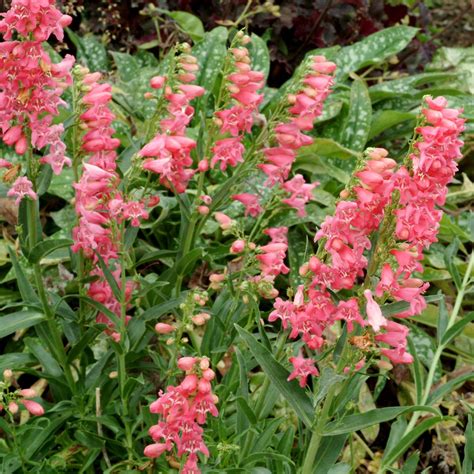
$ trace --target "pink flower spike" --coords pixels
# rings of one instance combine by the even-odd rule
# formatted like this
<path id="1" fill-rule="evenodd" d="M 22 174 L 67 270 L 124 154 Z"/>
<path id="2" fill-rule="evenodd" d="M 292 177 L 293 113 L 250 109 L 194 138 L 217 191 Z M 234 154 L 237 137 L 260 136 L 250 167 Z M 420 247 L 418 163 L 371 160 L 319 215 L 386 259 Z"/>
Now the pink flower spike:
<path id="1" fill-rule="evenodd" d="M 375 301 L 372 296 L 372 292 L 368 289 L 364 291 L 364 295 L 367 300 L 366 310 L 369 324 L 370 324 L 375 332 L 379 332 L 381 328 L 386 326 L 388 322 L 386 318 L 382 314 L 380 307 Z"/>

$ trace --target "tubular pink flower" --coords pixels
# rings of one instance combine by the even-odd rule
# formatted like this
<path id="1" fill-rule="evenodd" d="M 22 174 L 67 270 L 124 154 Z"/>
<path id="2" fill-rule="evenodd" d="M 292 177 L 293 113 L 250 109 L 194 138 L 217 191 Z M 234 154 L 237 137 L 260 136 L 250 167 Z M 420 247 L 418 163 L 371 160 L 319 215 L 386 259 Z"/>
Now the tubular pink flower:
<path id="1" fill-rule="evenodd" d="M 26 196 L 33 200 L 37 200 L 37 194 L 33 190 L 32 183 L 26 176 L 22 176 L 17 178 L 13 184 L 12 188 L 8 191 L 7 196 L 12 197 L 16 197 L 15 204 L 19 205 L 21 200 Z"/>

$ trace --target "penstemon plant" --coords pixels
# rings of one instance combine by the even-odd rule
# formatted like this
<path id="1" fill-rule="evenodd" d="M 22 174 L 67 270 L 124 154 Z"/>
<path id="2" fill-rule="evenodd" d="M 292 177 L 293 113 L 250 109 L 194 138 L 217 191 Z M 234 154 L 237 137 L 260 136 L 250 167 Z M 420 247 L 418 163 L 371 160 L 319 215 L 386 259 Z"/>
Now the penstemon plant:
<path id="1" fill-rule="evenodd" d="M 385 148 L 372 147 L 355 154 L 357 162 L 334 206 L 315 229 L 305 226 L 320 184 L 297 172 L 299 155 L 315 140 L 314 122 L 322 121 L 329 96 L 339 88 L 338 64 L 322 54 L 307 55 L 290 82 L 266 98 L 265 74 L 252 59 L 253 40 L 243 31 L 230 30 L 222 61 L 207 89 L 202 85 L 208 72 L 188 43 L 174 45 L 151 78 L 144 96 L 152 113 L 137 127 L 103 75 L 76 63 L 70 54 L 58 62 L 45 43 L 53 34 L 60 42 L 71 18 L 58 12 L 53 0 L 15 0 L 0 22 L 4 41 L 0 47 L 0 125 L 4 144 L 15 149 L 15 159 L 0 159 L 9 193 L 19 207 L 18 243 L 9 251 L 21 297 L 20 310 L 2 316 L 2 337 L 17 332 L 16 343 L 30 329 L 17 358 L 8 359 L 1 384 L 0 407 L 5 416 L 0 425 L 5 435 L 3 472 L 172 472 L 293 472 L 308 473 L 349 472 L 344 463 L 332 470 L 345 444 L 357 439 L 370 451 L 357 431 L 397 418 L 385 455 L 377 464 L 378 472 L 397 471 L 397 461 L 422 433 L 443 420 L 431 388 L 442 351 L 467 323 L 458 319 L 474 264 L 471 256 L 451 315 L 444 320 L 438 347 L 424 384 L 414 346 L 409 346 L 409 318 L 421 314 L 427 305 L 428 283 L 422 280 L 424 252 L 436 241 L 448 188 L 457 170 L 465 119 L 442 97 L 425 96 L 407 152 L 396 161 Z M 414 404 L 355 413 L 355 401 L 370 376 L 377 381 L 376 392 L 395 365 L 413 364 L 418 389 Z M 68 172 L 70 167 L 74 197 L 66 234 L 52 236 L 39 211 L 54 178 Z M 69 281 L 65 289 L 52 288 L 44 259 L 64 250 L 68 254 L 60 269 Z M 289 220 L 299 223 L 308 237 L 305 250 L 294 258 Z M 114 131 L 123 121 L 133 130 L 131 144 L 125 147 Z M 31 388 L 21 388 L 24 373 L 37 379 Z M 51 457 L 37 454 L 47 447 L 57 454 Z"/>

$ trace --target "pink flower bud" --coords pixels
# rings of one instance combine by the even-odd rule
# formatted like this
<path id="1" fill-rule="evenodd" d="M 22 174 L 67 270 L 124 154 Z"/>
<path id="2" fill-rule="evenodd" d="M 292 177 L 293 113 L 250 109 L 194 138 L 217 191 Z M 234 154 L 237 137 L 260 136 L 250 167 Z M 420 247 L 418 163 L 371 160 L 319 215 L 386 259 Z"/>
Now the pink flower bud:
<path id="1" fill-rule="evenodd" d="M 156 458 L 162 455 L 164 451 L 168 450 L 167 449 L 166 444 L 162 443 L 154 443 L 156 444 L 149 445 L 145 447 L 144 451 L 144 455 L 147 457 L 152 458 Z"/>
<path id="2" fill-rule="evenodd" d="M 245 248 L 246 243 L 244 240 L 240 239 L 239 239 L 235 241 L 234 241 L 231 246 L 230 249 L 230 253 L 235 254 L 241 253 Z"/>
<path id="3" fill-rule="evenodd" d="M 233 223 L 232 219 L 225 214 L 221 212 L 217 212 L 213 215 L 218 223 L 219 223 L 222 230 L 227 230 L 231 228 Z"/>
<path id="4" fill-rule="evenodd" d="M 210 392 L 212 387 L 211 386 L 210 382 L 204 378 L 203 378 L 199 380 L 198 385 L 198 391 L 201 393 L 205 394 Z"/>
<path id="5" fill-rule="evenodd" d="M 8 405 L 8 411 L 9 409 L 10 413 L 15 414 L 18 412 L 19 408 L 17 404 L 18 403 L 12 402 L 11 401 Z"/>
<path id="6" fill-rule="evenodd" d="M 206 215 L 209 214 L 210 210 L 207 206 L 201 205 L 202 206 L 198 206 L 197 211 L 198 209 L 198 213 L 202 215 Z"/>
<path id="7" fill-rule="evenodd" d="M 192 319 L 193 323 L 197 326 L 201 326 L 205 324 L 207 320 L 207 317 L 206 319 L 207 314 L 205 313 L 200 313 L 198 314 L 193 316 Z"/>
<path id="8" fill-rule="evenodd" d="M 14 144 L 21 138 L 22 134 L 22 127 L 19 125 L 12 127 L 3 135 L 3 139 L 4 143 L 10 146 Z"/>
<path id="9" fill-rule="evenodd" d="M 197 361 L 198 360 L 194 357 L 183 357 L 178 360 L 178 366 L 181 370 L 186 371 L 191 371 Z"/>
<path id="10" fill-rule="evenodd" d="M 26 151 L 28 146 L 27 144 L 27 140 L 25 136 L 22 136 L 16 143 L 15 148 L 15 152 L 19 155 L 23 155 Z"/>
<path id="11" fill-rule="evenodd" d="M 192 374 L 186 376 L 179 386 L 183 391 L 191 393 L 195 391 L 198 385 L 199 380 L 197 376 L 198 375 Z"/>
<path id="12" fill-rule="evenodd" d="M 207 160 L 203 159 L 204 160 L 200 160 L 198 164 L 198 169 L 200 172 L 204 172 L 208 171 L 209 167 L 209 163 Z"/>
<path id="13" fill-rule="evenodd" d="M 208 205 L 212 204 L 212 197 L 208 195 L 201 195 L 200 198 L 204 203 L 204 204 Z"/>
<path id="14" fill-rule="evenodd" d="M 3 376 L 5 380 L 8 380 L 12 378 L 13 377 L 13 373 L 11 369 L 5 369 L 3 372 Z"/>
<path id="15" fill-rule="evenodd" d="M 175 331 L 176 328 L 173 326 L 169 324 L 163 323 L 157 323 L 155 326 L 155 331 L 160 334 L 167 334 L 171 332 Z"/>
<path id="16" fill-rule="evenodd" d="M 44 413 L 44 408 L 38 403 L 34 401 L 30 400 L 22 400 L 21 402 L 30 413 L 35 416 L 42 416 Z"/>
<path id="17" fill-rule="evenodd" d="M 200 369 L 203 370 L 207 370 L 210 366 L 210 364 L 209 359 L 205 358 L 202 358 L 200 361 Z"/>
<path id="18" fill-rule="evenodd" d="M 211 369 L 207 368 L 209 369 L 204 370 L 202 376 L 203 374 L 203 378 L 209 381 L 212 381 L 215 377 L 215 372 Z"/>
<path id="19" fill-rule="evenodd" d="M 161 76 L 154 76 L 156 77 L 152 77 L 150 81 L 150 86 L 154 89 L 161 89 L 163 86 L 165 82 L 165 77 Z"/>
<path id="20" fill-rule="evenodd" d="M 26 398 L 33 398 L 37 396 L 37 395 L 35 390 L 30 388 L 31 389 L 23 389 L 19 391 L 20 395 L 21 395 Z"/>

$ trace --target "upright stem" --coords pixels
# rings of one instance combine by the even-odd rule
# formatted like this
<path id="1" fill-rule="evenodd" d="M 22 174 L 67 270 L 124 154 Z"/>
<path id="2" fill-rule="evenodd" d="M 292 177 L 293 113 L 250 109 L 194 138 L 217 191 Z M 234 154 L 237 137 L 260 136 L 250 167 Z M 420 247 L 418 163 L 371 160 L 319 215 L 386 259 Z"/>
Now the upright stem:
<path id="1" fill-rule="evenodd" d="M 310 442 L 305 458 L 301 473 L 304 474 L 313 474 L 315 458 L 323 436 L 325 427 L 330 414 L 330 410 L 338 384 L 333 384 L 329 390 L 321 411 L 319 419 L 312 434 Z"/>
<path id="2" fill-rule="evenodd" d="M 459 313 L 474 267 L 474 252 L 471 254 L 461 287 L 456 298 L 455 303 L 447 324 L 446 331 L 450 329 L 455 323 Z M 420 404 L 422 405 L 426 404 L 430 394 L 434 379 L 435 372 L 443 351 L 447 345 L 440 343 L 436 350 L 431 363 Z M 415 426 L 417 421 L 420 416 L 420 412 L 414 412 L 412 417 L 405 431 L 404 435 L 410 432 Z"/>

